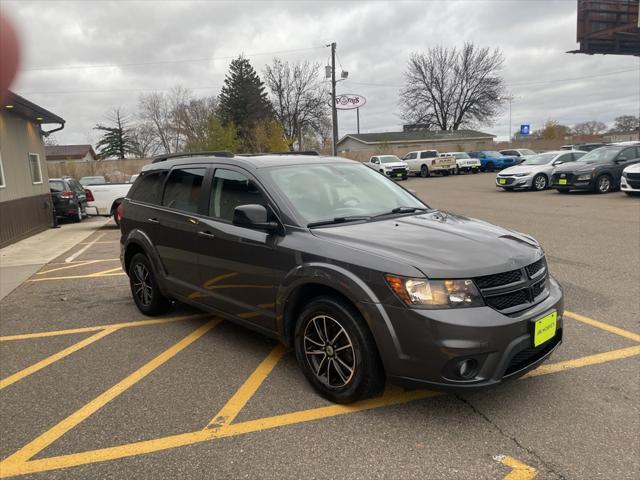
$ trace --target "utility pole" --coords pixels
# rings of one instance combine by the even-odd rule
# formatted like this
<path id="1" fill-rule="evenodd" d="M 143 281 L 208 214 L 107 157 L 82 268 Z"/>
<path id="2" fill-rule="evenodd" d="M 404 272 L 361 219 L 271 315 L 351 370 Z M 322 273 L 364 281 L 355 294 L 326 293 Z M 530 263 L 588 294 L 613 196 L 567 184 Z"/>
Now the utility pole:
<path id="1" fill-rule="evenodd" d="M 330 45 L 331 49 L 331 72 L 332 94 L 331 98 L 332 100 L 332 155 L 337 156 L 338 127 L 338 122 L 336 104 L 336 77 L 335 72 L 336 42 L 332 42 Z"/>

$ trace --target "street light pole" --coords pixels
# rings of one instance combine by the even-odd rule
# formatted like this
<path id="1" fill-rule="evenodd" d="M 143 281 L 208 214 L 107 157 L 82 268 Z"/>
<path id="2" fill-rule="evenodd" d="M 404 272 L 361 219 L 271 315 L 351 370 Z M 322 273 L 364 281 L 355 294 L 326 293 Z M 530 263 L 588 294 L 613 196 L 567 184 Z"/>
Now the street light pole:
<path id="1" fill-rule="evenodd" d="M 338 127 L 338 122 L 336 104 L 336 77 L 335 72 L 336 42 L 332 42 L 329 46 L 331 47 L 331 76 L 332 92 L 331 96 L 332 104 L 332 155 L 337 156 Z"/>

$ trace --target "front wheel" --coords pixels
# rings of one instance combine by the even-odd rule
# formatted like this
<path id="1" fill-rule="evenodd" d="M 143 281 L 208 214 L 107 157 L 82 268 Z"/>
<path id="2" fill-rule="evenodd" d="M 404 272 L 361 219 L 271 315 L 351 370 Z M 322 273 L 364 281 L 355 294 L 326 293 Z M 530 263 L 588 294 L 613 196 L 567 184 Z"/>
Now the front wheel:
<path id="1" fill-rule="evenodd" d="M 547 177 L 543 174 L 539 174 L 534 177 L 534 178 L 532 182 L 532 190 L 539 191 L 544 190 L 548 187 L 548 182 Z"/>
<path id="2" fill-rule="evenodd" d="M 296 324 L 294 344 L 297 361 L 308 381 L 322 396 L 336 403 L 349 403 L 374 396 L 382 392 L 385 376 L 371 332 L 357 310 L 351 305 L 338 297 L 324 296 L 312 300 L 300 316 Z"/>
<path id="3" fill-rule="evenodd" d="M 595 188 L 597 193 L 601 194 L 605 194 L 610 192 L 613 188 L 612 181 L 610 176 L 605 174 L 598 177 L 596 180 Z"/>
<path id="4" fill-rule="evenodd" d="M 135 304 L 142 313 L 149 316 L 155 316 L 160 315 L 168 311 L 171 305 L 171 301 L 161 293 L 148 259 L 144 254 L 138 253 L 133 258 L 130 264 L 128 273 L 130 281 L 130 288 Z"/>

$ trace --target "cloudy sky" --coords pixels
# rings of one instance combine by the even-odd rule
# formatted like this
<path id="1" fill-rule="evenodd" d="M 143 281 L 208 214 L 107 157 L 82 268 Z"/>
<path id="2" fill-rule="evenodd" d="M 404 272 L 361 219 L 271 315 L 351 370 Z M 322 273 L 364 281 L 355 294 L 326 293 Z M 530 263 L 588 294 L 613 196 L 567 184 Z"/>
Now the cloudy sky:
<path id="1" fill-rule="evenodd" d="M 247 56 L 259 72 L 275 56 L 291 61 L 307 59 L 327 64 L 330 52 L 324 45 L 337 41 L 340 66 L 349 72 L 349 80 L 338 84 L 338 93 L 362 93 L 369 101 L 361 111 L 361 132 L 401 130 L 398 96 L 409 54 L 439 44 L 456 47 L 469 40 L 481 46 L 501 48 L 506 59 L 503 75 L 515 99 L 512 104 L 512 127 L 527 122 L 535 129 L 550 117 L 568 125 L 592 119 L 610 123 L 615 116 L 640 112 L 640 61 L 639 57 L 572 55 L 565 52 L 576 48 L 576 0 L 422 1 L 297 2 L 133 1 L 1 1 L 0 9 L 17 27 L 22 42 L 22 66 L 11 89 L 66 119 L 66 128 L 55 137 L 60 144 L 96 142 L 93 128 L 115 106 L 134 116 L 140 93 L 167 90 L 178 84 L 188 88 L 197 96 L 218 94 L 230 60 L 240 54 Z M 508 107 L 502 116 L 482 129 L 502 137 L 509 135 Z M 339 113 L 340 135 L 356 131 L 355 112 Z"/>

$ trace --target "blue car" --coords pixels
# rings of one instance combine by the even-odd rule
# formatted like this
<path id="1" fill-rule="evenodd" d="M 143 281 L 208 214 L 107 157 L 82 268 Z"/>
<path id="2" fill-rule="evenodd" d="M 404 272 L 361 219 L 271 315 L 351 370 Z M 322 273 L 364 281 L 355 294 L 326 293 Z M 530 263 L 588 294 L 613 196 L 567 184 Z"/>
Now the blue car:
<path id="1" fill-rule="evenodd" d="M 499 170 L 519 164 L 521 160 L 514 157 L 504 155 L 496 151 L 478 151 L 474 152 L 468 152 L 470 157 L 479 159 L 481 163 L 480 170 L 484 172 L 485 171 L 492 172 L 496 170 Z"/>

